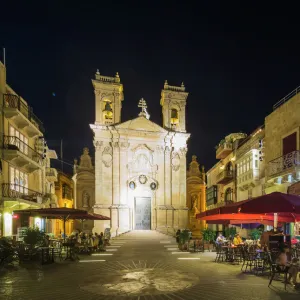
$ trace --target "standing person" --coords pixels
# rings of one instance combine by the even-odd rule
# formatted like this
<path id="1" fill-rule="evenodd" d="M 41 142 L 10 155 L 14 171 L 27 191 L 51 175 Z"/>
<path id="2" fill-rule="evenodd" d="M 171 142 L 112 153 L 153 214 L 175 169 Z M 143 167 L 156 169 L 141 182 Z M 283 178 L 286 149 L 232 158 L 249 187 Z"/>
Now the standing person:
<path id="1" fill-rule="evenodd" d="M 178 245 L 180 241 L 180 237 L 181 231 L 179 228 L 176 233 L 176 242 Z"/>
<path id="2" fill-rule="evenodd" d="M 98 246 L 99 244 L 99 250 L 101 251 L 105 251 L 104 248 L 104 236 L 102 231 L 98 237 L 99 241 Z"/>
<path id="3" fill-rule="evenodd" d="M 94 240 L 94 248 L 96 252 L 98 249 L 99 242 L 99 238 L 97 233 L 95 233 Z"/>
<path id="4" fill-rule="evenodd" d="M 297 275 L 300 270 L 300 268 L 299 259 L 295 257 L 295 258 L 292 259 L 290 266 L 288 270 L 288 272 L 289 276 L 287 280 L 289 284 L 291 280 L 291 279 L 294 286 L 298 285 L 297 284 Z"/>

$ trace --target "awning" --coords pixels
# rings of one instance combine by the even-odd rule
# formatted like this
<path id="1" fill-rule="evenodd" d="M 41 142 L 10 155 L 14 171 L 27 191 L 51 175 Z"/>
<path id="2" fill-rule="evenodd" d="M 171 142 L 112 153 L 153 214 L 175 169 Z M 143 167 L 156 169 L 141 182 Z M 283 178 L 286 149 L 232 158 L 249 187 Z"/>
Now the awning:
<path id="1" fill-rule="evenodd" d="M 235 221 L 237 224 L 241 221 L 255 220 L 256 222 L 253 223 L 258 223 L 261 221 L 274 221 L 274 215 L 260 214 L 250 214 L 238 213 L 236 214 L 219 214 L 207 216 L 200 218 L 200 220 L 213 221 L 223 221 L 221 220 L 230 221 Z M 294 222 L 294 218 L 293 217 L 285 216 L 278 216 L 278 222 L 286 222 L 284 223 Z"/>
<path id="2" fill-rule="evenodd" d="M 285 223 L 289 223 L 297 221 L 300 221 L 300 197 L 295 195 L 290 195 L 277 192 L 272 193 L 255 198 L 233 203 L 228 205 L 203 212 L 197 215 L 197 219 L 201 220 L 205 220 L 210 223 L 215 222 L 214 224 L 219 224 L 223 221 L 227 221 L 229 225 L 231 221 L 237 220 L 252 221 L 264 223 L 274 222 L 275 214 L 278 222 Z"/>

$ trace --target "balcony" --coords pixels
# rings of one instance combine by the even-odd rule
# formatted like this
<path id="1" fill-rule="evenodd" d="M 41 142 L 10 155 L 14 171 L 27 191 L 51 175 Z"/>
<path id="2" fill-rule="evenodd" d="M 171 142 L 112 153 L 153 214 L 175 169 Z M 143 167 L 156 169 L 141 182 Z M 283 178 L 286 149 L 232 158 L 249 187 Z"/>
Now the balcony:
<path id="1" fill-rule="evenodd" d="M 18 138 L 14 136 L 3 136 L 3 158 L 14 165 L 27 173 L 30 173 L 36 170 L 41 168 L 43 164 L 42 156 Z"/>
<path id="2" fill-rule="evenodd" d="M 48 181 L 52 182 L 56 182 L 58 179 L 58 174 L 56 169 L 54 168 L 46 168 L 46 176 L 48 180 Z"/>
<path id="3" fill-rule="evenodd" d="M 42 197 L 43 195 L 41 193 L 16 184 L 7 183 L 3 183 L 2 186 L 2 196 L 4 201 L 18 201 L 26 203 L 32 206 L 32 202 L 38 205 L 42 203 Z"/>
<path id="4" fill-rule="evenodd" d="M 72 191 L 72 188 L 66 185 L 63 185 L 62 194 L 62 198 L 68 200 L 73 200 L 72 193 L 73 195 Z"/>
<path id="5" fill-rule="evenodd" d="M 3 109 L 4 115 L 7 119 L 11 119 L 12 122 L 18 127 L 25 130 L 29 137 L 34 137 L 40 135 L 44 132 L 43 124 L 33 112 L 31 107 L 28 106 L 19 96 L 12 94 L 3 94 Z"/>
<path id="6" fill-rule="evenodd" d="M 260 178 L 259 175 L 259 170 L 258 168 L 256 169 L 249 169 L 248 171 L 243 173 L 238 176 L 237 177 L 237 187 L 242 191 L 250 189 L 256 186 Z"/>
<path id="7" fill-rule="evenodd" d="M 216 150 L 216 158 L 219 159 L 223 159 L 227 157 L 232 151 L 232 143 L 226 142 L 225 142 L 221 144 L 220 143 Z"/>
<path id="8" fill-rule="evenodd" d="M 216 180 L 217 184 L 226 184 L 231 181 L 233 180 L 234 172 L 231 170 L 225 170 L 223 171 L 216 176 Z"/>
<path id="9" fill-rule="evenodd" d="M 298 150 L 299 151 L 294 151 L 285 155 L 280 157 L 273 160 L 268 163 L 268 177 L 269 179 L 287 175 L 295 172 L 299 170 L 300 164 L 300 151 Z"/>
<path id="10" fill-rule="evenodd" d="M 213 205 L 217 203 L 218 194 L 217 191 L 218 193 L 217 185 L 214 185 L 212 186 L 208 188 L 207 187 L 206 194 L 206 205 L 209 206 Z"/>
<path id="11" fill-rule="evenodd" d="M 234 203 L 232 200 L 228 200 L 226 201 L 221 201 L 211 205 L 207 206 L 206 210 L 209 210 L 217 208 L 226 206 L 231 204 Z"/>

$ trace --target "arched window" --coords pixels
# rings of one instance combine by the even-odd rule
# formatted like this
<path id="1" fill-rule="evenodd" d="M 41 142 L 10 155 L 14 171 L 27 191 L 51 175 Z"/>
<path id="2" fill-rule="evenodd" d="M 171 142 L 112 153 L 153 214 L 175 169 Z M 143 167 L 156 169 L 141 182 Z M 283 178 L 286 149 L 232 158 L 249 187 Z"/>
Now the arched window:
<path id="1" fill-rule="evenodd" d="M 178 124 L 179 123 L 178 110 L 174 108 L 172 108 L 171 111 L 171 124 L 174 125 Z"/>
<path id="2" fill-rule="evenodd" d="M 231 188 L 227 188 L 225 192 L 225 201 L 233 201 L 233 190 Z"/>

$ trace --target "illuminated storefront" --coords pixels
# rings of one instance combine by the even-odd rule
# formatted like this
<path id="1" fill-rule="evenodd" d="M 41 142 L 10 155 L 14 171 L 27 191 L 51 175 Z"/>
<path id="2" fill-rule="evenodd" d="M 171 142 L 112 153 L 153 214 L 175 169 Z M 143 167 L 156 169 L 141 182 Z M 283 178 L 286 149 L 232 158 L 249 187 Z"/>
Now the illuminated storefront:
<path id="1" fill-rule="evenodd" d="M 7 212 L 5 212 L 4 215 L 4 236 L 11 236 L 12 234 L 12 214 Z"/>

